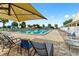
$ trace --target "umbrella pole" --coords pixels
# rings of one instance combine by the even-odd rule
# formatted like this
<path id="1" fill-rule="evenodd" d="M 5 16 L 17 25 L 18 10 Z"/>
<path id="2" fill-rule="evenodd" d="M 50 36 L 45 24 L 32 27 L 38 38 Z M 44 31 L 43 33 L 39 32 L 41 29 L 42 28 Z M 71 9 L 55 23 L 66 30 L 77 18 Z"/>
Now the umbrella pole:
<path id="1" fill-rule="evenodd" d="M 76 29 L 75 27 L 76 31 L 75 31 L 77 34 L 77 22 L 76 25 Z"/>

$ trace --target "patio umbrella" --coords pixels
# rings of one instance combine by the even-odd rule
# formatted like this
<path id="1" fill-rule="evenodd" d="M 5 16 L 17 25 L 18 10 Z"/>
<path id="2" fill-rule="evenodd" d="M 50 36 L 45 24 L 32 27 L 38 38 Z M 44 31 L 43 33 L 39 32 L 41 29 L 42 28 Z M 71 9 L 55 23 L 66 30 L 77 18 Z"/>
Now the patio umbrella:
<path id="1" fill-rule="evenodd" d="M 75 24 L 76 25 L 75 28 L 75 32 L 79 32 L 78 31 L 77 23 L 79 22 L 79 11 L 73 19 L 72 22 L 66 25 L 67 26 Z"/>
<path id="2" fill-rule="evenodd" d="M 78 12 L 75 17 L 71 23 L 71 24 L 76 23 L 78 23 L 79 21 L 79 12 Z"/>
<path id="3" fill-rule="evenodd" d="M 79 29 L 77 25 L 78 22 L 79 24 L 79 12 L 78 12 L 75 17 L 71 23 L 71 24 L 75 24 L 76 25 L 75 28 L 76 33 L 77 33 Z"/>
<path id="4" fill-rule="evenodd" d="M 73 19 L 72 22 L 65 25 L 66 26 L 67 26 L 78 23 L 79 21 L 79 11 Z"/>
<path id="5" fill-rule="evenodd" d="M 38 19 L 47 19 L 42 15 L 29 3 L 0 3 L 0 18 L 2 18 L 12 20 L 19 21 L 17 22 L 28 20 L 32 20 L 35 19 L 33 20 Z"/>

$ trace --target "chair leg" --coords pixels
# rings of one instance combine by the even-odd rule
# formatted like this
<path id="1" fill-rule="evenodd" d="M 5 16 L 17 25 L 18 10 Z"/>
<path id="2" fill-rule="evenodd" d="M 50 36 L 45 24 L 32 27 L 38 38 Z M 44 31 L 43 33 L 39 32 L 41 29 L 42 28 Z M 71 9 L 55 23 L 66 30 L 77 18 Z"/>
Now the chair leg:
<path id="1" fill-rule="evenodd" d="M 20 53 L 22 56 L 22 48 L 20 46 Z"/>
<path id="2" fill-rule="evenodd" d="M 27 49 L 28 51 L 28 56 L 30 56 L 29 51 L 29 49 Z"/>
<path id="3" fill-rule="evenodd" d="M 30 57 L 32 53 L 34 50 L 33 57 L 35 54 L 35 50 L 32 49 L 29 54 L 30 54 Z"/>
<path id="4" fill-rule="evenodd" d="M 2 52 L 3 52 L 5 47 L 4 43 L 2 43 Z"/>
<path id="5" fill-rule="evenodd" d="M 24 54 L 27 53 L 27 49 L 23 49 L 25 50 L 24 53 Z"/>
<path id="6" fill-rule="evenodd" d="M 36 53 L 36 50 L 33 55 L 33 57 Z"/>
<path id="7" fill-rule="evenodd" d="M 17 48 L 17 53 L 19 53 L 20 49 L 20 47 Z"/>
<path id="8" fill-rule="evenodd" d="M 7 54 L 8 57 L 11 50 L 12 47 L 10 45 L 9 50 Z"/>
<path id="9" fill-rule="evenodd" d="M 3 45 L 2 50 L 3 53 L 5 47 Z"/>

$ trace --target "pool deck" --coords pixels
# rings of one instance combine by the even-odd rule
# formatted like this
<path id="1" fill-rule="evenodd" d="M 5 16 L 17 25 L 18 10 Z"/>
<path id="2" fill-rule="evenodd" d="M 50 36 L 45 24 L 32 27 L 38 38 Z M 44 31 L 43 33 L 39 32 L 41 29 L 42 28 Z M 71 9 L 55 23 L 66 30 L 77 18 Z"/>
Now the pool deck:
<path id="1" fill-rule="evenodd" d="M 56 30 L 51 30 L 48 34 L 44 35 L 31 35 L 23 34 L 12 32 L 8 32 L 6 33 L 12 34 L 10 35 L 17 37 L 15 38 L 19 38 L 26 39 L 27 38 L 33 41 L 34 41 L 34 38 L 38 38 L 41 39 L 40 42 L 48 42 L 53 43 L 54 47 L 54 55 L 57 56 L 66 56 L 75 55 L 79 55 L 79 52 L 77 52 L 78 50 L 69 51 L 69 47 L 65 44 L 63 36 L 64 38 L 65 34 L 65 33 L 61 31 L 54 29 Z M 2 53 L 0 50 L 0 55 L 5 55 L 3 51 Z M 15 51 L 11 52 L 12 54 L 13 55 L 14 55 L 13 52 Z M 16 56 L 18 55 L 16 54 L 15 54 Z M 3 31 L 5 32 L 7 31 Z M 5 51 L 7 51 L 6 49 Z M 39 43 L 39 40 L 38 41 Z M 1 48 L 0 47 L 0 49 L 1 49 Z M 72 49 L 71 48 L 71 50 L 72 50 Z M 74 51 L 74 52 L 73 53 L 73 51 Z"/>
<path id="2" fill-rule="evenodd" d="M 17 38 L 21 38 L 27 40 L 27 39 L 34 40 L 36 38 L 38 38 L 42 40 L 42 41 L 46 41 L 52 43 L 53 43 L 53 41 L 59 42 L 63 42 L 62 36 L 61 38 L 59 31 L 58 33 L 58 30 L 49 30 L 51 31 L 47 34 L 41 35 L 38 34 L 37 36 L 36 34 L 34 35 L 27 34 L 21 33 L 23 34 L 19 33 L 12 32 L 2 31 L 8 33 Z"/>

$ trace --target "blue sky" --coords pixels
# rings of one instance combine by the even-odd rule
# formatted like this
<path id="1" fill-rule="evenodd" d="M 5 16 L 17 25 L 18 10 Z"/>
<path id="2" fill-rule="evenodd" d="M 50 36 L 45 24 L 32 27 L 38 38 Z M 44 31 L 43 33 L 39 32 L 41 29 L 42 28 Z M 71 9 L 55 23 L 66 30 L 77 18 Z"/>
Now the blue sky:
<path id="1" fill-rule="evenodd" d="M 57 25 L 62 26 L 64 21 L 70 18 L 73 18 L 78 11 L 79 13 L 79 3 L 32 3 L 33 7 L 35 7 L 35 9 L 36 9 L 44 16 L 49 20 L 36 20 L 26 21 L 26 24 L 41 24 L 39 25 L 46 24 L 44 25 L 50 24 L 54 25 L 55 24 L 59 24 Z M 9 25 L 12 23 L 10 22 L 5 25 Z M 1 22 L 0 25 L 1 26 L 2 26 Z"/>

